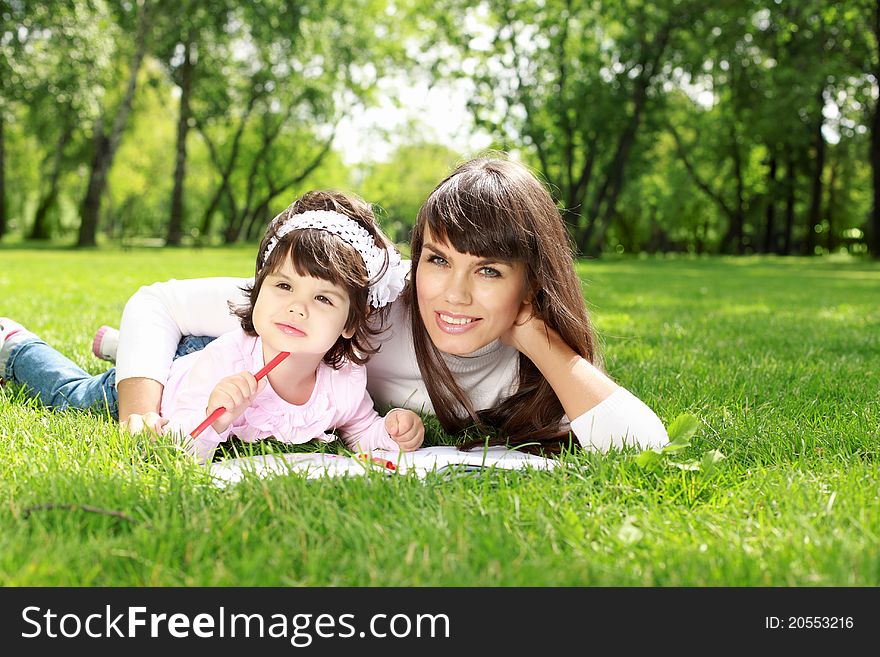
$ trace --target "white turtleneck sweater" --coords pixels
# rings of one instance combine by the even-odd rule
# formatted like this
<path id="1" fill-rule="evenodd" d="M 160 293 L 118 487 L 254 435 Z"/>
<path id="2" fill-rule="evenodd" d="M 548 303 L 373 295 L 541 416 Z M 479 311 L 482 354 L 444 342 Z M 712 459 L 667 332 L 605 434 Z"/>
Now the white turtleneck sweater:
<path id="1" fill-rule="evenodd" d="M 230 314 L 227 301 L 240 306 L 247 301 L 240 288 L 251 283 L 252 279 L 230 278 L 170 280 L 143 287 L 127 302 L 121 322 L 116 381 L 141 376 L 165 383 L 181 336 L 190 335 L 215 337 L 240 326 L 238 318 Z M 388 329 L 380 336 L 381 348 L 367 363 L 369 393 L 377 404 L 409 408 L 418 412 L 434 413 L 416 361 L 408 316 L 402 303 L 394 303 L 389 314 Z M 644 403 L 621 386 L 600 403 L 570 422 L 570 429 L 584 448 L 604 450 L 632 443 L 643 448 L 660 446 L 669 440 L 661 421 Z M 444 360 L 476 410 L 490 408 L 515 391 L 518 373 L 518 350 L 496 341 L 466 356 L 444 355 Z M 569 419 L 564 417 L 562 426 L 569 426 Z"/>

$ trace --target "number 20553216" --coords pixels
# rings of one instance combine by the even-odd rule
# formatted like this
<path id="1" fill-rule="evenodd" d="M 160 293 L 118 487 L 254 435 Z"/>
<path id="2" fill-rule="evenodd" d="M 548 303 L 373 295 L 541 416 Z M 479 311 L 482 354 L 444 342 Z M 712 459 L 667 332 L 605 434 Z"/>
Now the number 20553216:
<path id="1" fill-rule="evenodd" d="M 853 617 L 847 616 L 786 616 L 782 617 L 774 616 L 765 616 L 765 629 L 851 629 L 855 626 Z"/>

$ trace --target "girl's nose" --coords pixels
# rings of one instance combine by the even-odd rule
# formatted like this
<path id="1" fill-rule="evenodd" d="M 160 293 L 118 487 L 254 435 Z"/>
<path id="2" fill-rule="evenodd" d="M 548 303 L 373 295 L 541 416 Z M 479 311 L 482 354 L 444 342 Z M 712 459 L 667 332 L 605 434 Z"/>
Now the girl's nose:
<path id="1" fill-rule="evenodd" d="M 308 315 L 306 305 L 298 301 L 291 303 L 289 308 L 289 312 L 293 313 L 305 319 Z"/>

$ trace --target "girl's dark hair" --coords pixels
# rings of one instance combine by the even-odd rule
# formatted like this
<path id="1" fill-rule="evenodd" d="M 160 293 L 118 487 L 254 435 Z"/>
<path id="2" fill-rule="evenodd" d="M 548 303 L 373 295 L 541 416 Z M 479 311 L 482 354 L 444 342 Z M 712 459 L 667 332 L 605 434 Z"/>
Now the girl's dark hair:
<path id="1" fill-rule="evenodd" d="M 598 367 L 602 367 L 598 346 L 573 263 L 573 250 L 561 216 L 549 193 L 526 166 L 498 157 L 477 158 L 458 167 L 435 188 L 419 211 L 411 242 L 411 282 L 416 281 L 426 228 L 431 236 L 473 256 L 495 258 L 524 263 L 533 314 L 555 330 L 574 351 Z M 493 408 L 477 411 L 453 376 L 423 324 L 413 283 L 403 293 L 409 306 L 413 340 L 420 371 L 440 423 L 447 432 L 456 433 L 474 425 L 480 430 L 494 429 L 490 444 L 506 443 L 512 445 L 538 442 L 539 446 L 522 446 L 529 451 L 555 452 L 570 443 L 568 431 L 559 430 L 564 411 L 558 397 L 535 365 L 524 354 L 519 354 L 519 377 L 516 391 Z M 475 440 L 462 447 L 484 444 L 485 440 Z"/>
<path id="2" fill-rule="evenodd" d="M 370 340 L 382 332 L 389 305 L 377 310 L 367 304 L 370 280 L 362 258 L 355 248 L 333 233 L 317 229 L 293 230 L 279 240 L 264 265 L 263 260 L 269 241 L 276 236 L 276 231 L 290 216 L 314 210 L 323 210 L 336 212 L 352 219 L 369 232 L 378 247 L 386 249 L 390 244 L 379 228 L 370 205 L 359 197 L 335 191 L 312 191 L 305 194 L 270 222 L 257 253 L 254 284 L 241 288 L 248 297 L 248 303 L 242 306 L 230 306 L 233 313 L 238 316 L 243 330 L 250 335 L 257 336 L 253 323 L 253 309 L 265 278 L 279 269 L 288 257 L 299 276 L 310 276 L 330 281 L 346 290 L 349 296 L 350 304 L 345 331 L 355 330 L 353 337 L 348 339 L 341 336 L 323 358 L 325 363 L 337 370 L 345 359 L 363 365 L 379 348 L 371 345 L 379 341 Z"/>

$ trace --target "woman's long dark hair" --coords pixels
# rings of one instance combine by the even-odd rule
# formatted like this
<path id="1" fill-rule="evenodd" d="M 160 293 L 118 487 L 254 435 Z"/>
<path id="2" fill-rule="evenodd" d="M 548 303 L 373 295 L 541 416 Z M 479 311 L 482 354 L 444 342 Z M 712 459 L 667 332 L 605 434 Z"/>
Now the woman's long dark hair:
<path id="1" fill-rule="evenodd" d="M 494 407 L 477 411 L 456 381 L 431 339 L 421 319 L 415 287 L 426 227 L 434 238 L 451 244 L 456 250 L 476 256 L 524 262 L 534 315 L 554 329 L 575 352 L 598 367 L 602 367 L 596 338 L 582 294 L 580 281 L 574 269 L 573 250 L 561 216 L 549 193 L 527 167 L 506 159 L 487 157 L 472 160 L 460 166 L 436 187 L 419 211 L 411 242 L 412 271 L 410 284 L 404 292 L 410 311 L 413 341 L 420 370 L 439 422 L 447 432 L 456 433 L 474 425 L 479 431 L 494 430 L 489 444 L 522 445 L 526 443 L 540 443 L 527 451 L 555 452 L 569 444 L 569 433 L 559 428 L 564 411 L 558 397 L 535 365 L 520 353 L 517 391 Z M 483 445 L 485 440 L 475 440 L 463 446 Z"/>

